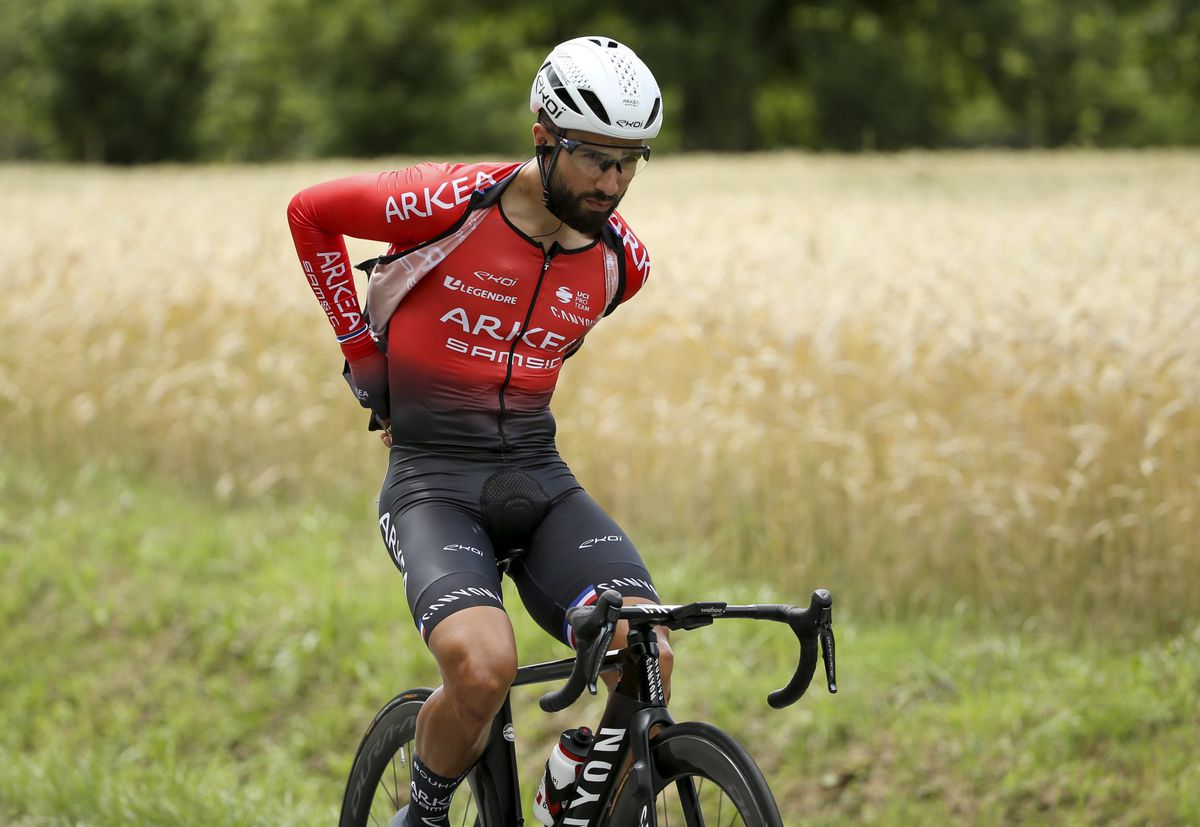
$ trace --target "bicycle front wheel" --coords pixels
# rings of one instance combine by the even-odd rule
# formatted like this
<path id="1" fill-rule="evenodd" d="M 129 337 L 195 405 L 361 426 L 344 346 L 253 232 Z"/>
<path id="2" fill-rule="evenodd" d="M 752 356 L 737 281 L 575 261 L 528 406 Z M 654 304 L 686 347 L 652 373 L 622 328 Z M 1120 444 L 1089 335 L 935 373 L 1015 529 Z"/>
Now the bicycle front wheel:
<path id="1" fill-rule="evenodd" d="M 417 716 L 422 705 L 433 692 L 429 689 L 414 689 L 396 696 L 380 711 L 362 739 L 352 766 L 343 801 L 339 827 L 388 827 L 399 808 L 409 802 L 413 751 Z M 502 827 L 500 811 L 494 794 L 486 782 L 471 771 L 455 793 L 450 809 L 450 824 L 459 827 Z"/>
<path id="2" fill-rule="evenodd" d="M 651 742 L 653 786 L 653 807 L 660 827 L 783 827 L 775 800 L 761 772 L 747 751 L 729 735 L 706 723 L 686 722 L 666 727 Z M 632 827 L 649 823 L 648 813 L 642 811 L 650 805 L 638 800 L 628 775 L 622 783 L 610 823 L 614 827 Z"/>

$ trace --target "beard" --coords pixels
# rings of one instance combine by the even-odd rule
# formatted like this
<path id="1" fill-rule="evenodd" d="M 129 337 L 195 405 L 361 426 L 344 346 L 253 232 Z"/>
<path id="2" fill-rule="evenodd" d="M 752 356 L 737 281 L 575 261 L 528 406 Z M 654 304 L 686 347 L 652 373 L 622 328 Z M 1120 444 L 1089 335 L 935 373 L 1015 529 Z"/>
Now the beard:
<path id="1" fill-rule="evenodd" d="M 549 210 L 566 225 L 583 234 L 594 237 L 600 233 L 621 201 L 622 193 L 611 197 L 597 190 L 587 191 L 581 194 L 574 193 L 568 189 L 557 170 L 553 172 L 549 185 L 551 200 Z M 584 202 L 589 199 L 609 204 L 606 209 L 598 211 L 589 207 Z"/>

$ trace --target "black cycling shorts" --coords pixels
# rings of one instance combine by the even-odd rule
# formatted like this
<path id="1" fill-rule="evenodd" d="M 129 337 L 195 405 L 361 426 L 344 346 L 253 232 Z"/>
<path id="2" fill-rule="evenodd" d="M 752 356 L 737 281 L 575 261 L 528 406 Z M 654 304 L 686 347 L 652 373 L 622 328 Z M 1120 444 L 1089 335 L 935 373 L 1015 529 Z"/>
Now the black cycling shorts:
<path id="1" fill-rule="evenodd" d="M 407 599 L 415 623 L 425 641 L 439 622 L 460 609 L 484 605 L 502 607 L 501 564 L 515 583 L 527 611 L 545 631 L 573 647 L 573 640 L 564 615 L 569 608 L 594 602 L 598 594 L 611 587 L 627 597 L 641 597 L 660 602 L 644 563 L 626 534 L 581 487 L 555 450 L 505 456 L 435 452 L 399 445 L 393 447 L 379 502 L 381 533 L 390 555 L 403 574 Z M 543 507 L 526 522 L 518 537 L 510 526 L 497 526 L 481 505 L 481 493 L 498 472 L 518 472 L 520 482 L 544 498 Z M 510 556 L 514 544 L 523 550 Z"/>

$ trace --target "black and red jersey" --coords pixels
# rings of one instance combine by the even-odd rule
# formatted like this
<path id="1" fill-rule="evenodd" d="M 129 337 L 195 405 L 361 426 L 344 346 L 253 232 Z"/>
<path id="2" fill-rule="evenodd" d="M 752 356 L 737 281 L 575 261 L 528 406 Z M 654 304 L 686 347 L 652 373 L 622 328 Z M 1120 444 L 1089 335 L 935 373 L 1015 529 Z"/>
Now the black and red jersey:
<path id="1" fill-rule="evenodd" d="M 645 285 L 649 268 L 649 254 L 616 213 L 594 243 L 571 251 L 555 246 L 548 251 L 506 220 L 498 197 L 521 166 L 515 163 L 423 164 L 399 171 L 334 180 L 299 192 L 289 204 L 288 218 L 301 263 L 348 359 L 360 358 L 386 341 L 393 437 L 397 443 L 467 449 L 504 450 L 540 449 L 554 444 L 554 420 L 548 408 L 561 365 L 602 317 Z M 369 321 L 360 306 L 344 242 L 345 235 L 390 243 L 389 252 L 376 262 L 368 287 Z"/>

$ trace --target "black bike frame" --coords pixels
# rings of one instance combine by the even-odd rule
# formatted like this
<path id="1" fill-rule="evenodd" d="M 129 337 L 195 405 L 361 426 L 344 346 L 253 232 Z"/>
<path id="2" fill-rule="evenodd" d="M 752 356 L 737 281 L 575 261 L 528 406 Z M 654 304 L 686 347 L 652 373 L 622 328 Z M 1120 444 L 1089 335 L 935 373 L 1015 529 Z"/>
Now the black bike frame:
<path id="1" fill-rule="evenodd" d="M 618 784 L 620 772 L 632 754 L 630 779 L 633 784 L 632 793 L 640 804 L 650 804 L 648 826 L 658 827 L 654 811 L 649 740 L 653 729 L 675 723 L 666 709 L 658 660 L 657 635 L 651 627 L 639 624 L 630 629 L 626 650 L 607 652 L 602 672 L 621 671 L 621 677 L 609 700 L 571 799 L 556 823 L 566 827 L 600 827 L 602 814 L 609 813 L 622 790 Z M 492 789 L 501 808 L 505 827 L 522 827 L 525 823 L 517 767 L 510 700 L 506 700 L 493 723 L 489 746 L 475 768 L 476 784 Z M 563 680 L 569 676 L 576 661 L 572 658 L 518 668 L 513 687 Z"/>

